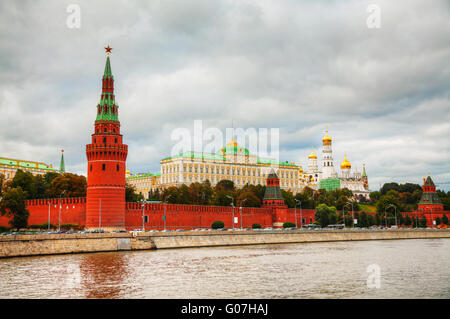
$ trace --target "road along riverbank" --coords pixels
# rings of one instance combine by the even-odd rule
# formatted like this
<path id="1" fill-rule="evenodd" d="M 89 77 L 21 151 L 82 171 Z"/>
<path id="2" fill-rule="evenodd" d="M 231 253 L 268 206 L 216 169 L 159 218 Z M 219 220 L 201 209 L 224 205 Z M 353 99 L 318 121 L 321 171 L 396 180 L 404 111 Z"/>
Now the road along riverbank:
<path id="1" fill-rule="evenodd" d="M 422 229 L 407 230 L 401 229 L 396 230 L 391 229 L 387 230 L 317 230 L 241 231 L 216 231 L 200 232 L 196 231 L 174 232 L 163 232 L 105 233 L 50 234 L 28 235 L 20 235 L 0 236 L 0 258 L 27 256 L 98 252 L 164 249 L 248 245 L 298 243 L 342 241 L 381 240 L 444 238 L 450 238 L 450 230 Z"/>

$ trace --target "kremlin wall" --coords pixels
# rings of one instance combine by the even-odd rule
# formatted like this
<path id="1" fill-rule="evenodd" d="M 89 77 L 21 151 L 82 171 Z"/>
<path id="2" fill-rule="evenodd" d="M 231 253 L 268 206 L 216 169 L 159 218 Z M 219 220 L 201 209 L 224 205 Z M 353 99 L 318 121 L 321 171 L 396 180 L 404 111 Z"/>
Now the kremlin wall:
<path id="1" fill-rule="evenodd" d="M 314 223 L 315 210 L 290 209 L 286 206 L 280 190 L 280 179 L 275 171 L 271 170 L 266 179 L 266 191 L 261 208 L 250 208 L 184 205 L 153 203 L 125 203 L 125 185 L 127 145 L 123 144 L 123 137 L 120 133 L 120 123 L 118 117 L 119 106 L 115 103 L 114 88 L 114 79 L 111 69 L 109 53 L 112 49 L 107 47 L 107 58 L 102 83 L 102 91 L 90 144 L 86 145 L 87 167 L 87 198 L 70 198 L 38 200 L 29 200 L 25 203 L 30 214 L 28 221 L 29 225 L 45 224 L 50 220 L 50 224 L 77 224 L 89 230 L 125 230 L 142 229 L 143 221 L 146 230 L 153 229 L 185 229 L 210 228 L 213 221 L 222 220 L 225 224 L 225 228 L 250 228 L 255 222 L 263 227 L 281 228 L 284 222 L 295 222 L 298 226 Z M 432 220 L 445 214 L 433 182 L 429 176 L 424 182 L 424 192 L 417 212 L 403 214 L 420 217 L 426 216 L 428 225 L 432 227 Z M 326 164 L 327 170 L 321 173 L 327 178 L 339 178 L 331 164 Z M 331 138 L 326 140 L 327 152 L 324 161 L 332 163 L 331 146 Z M 340 184 L 349 178 L 350 164 L 342 168 L 347 170 Z M 0 217 L 0 226 L 8 226 L 8 218 Z"/>

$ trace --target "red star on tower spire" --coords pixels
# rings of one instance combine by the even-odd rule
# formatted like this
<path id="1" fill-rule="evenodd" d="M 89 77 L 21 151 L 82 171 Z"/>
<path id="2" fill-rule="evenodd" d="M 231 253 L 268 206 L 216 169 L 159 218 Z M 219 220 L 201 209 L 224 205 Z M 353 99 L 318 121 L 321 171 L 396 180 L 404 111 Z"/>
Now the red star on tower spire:
<path id="1" fill-rule="evenodd" d="M 108 45 L 109 46 L 105 47 L 106 52 L 108 56 L 109 56 L 109 55 L 111 52 L 112 48 Z"/>

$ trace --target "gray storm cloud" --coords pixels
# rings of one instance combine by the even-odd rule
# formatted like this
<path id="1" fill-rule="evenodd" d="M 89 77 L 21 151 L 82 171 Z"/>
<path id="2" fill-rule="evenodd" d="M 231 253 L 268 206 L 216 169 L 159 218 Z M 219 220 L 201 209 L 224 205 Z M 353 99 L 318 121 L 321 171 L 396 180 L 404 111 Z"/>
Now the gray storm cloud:
<path id="1" fill-rule="evenodd" d="M 86 168 L 85 145 L 92 133 L 105 59 L 103 47 L 109 44 L 113 49 L 111 61 L 116 83 L 116 95 L 125 143 L 129 145 L 128 166 L 132 172 L 159 171 L 159 161 L 169 155 L 174 142 L 170 140 L 171 132 L 178 127 L 193 129 L 194 120 L 203 120 L 205 127 L 230 128 L 232 118 L 239 128 L 280 128 L 280 160 L 300 161 L 305 169 L 312 145 L 319 153 L 326 124 L 332 139 L 336 167 L 346 154 L 352 165 L 360 170 L 366 163 L 371 189 L 378 189 L 380 184 L 391 181 L 420 183 L 423 175 L 431 173 L 439 188 L 450 190 L 450 142 L 450 6 L 448 1 L 385 1 L 170 1 L 77 1 L 81 9 L 81 28 L 70 29 L 66 26 L 68 1 L 1 1 L 0 9 L 0 155 L 58 164 L 60 149 L 65 149 L 66 170 L 84 174 Z M 369 29 L 366 25 L 368 3 L 377 3 L 381 9 L 381 29 Z"/>

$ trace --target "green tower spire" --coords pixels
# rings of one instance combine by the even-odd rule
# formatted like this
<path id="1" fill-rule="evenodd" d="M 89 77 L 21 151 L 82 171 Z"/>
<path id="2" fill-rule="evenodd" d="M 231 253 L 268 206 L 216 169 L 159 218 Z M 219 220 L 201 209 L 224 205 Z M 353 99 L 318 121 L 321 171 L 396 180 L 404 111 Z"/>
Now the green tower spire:
<path id="1" fill-rule="evenodd" d="M 96 121 L 113 121 L 118 122 L 118 110 L 119 106 L 115 103 L 114 88 L 114 78 L 112 74 L 111 68 L 110 57 L 110 53 L 113 48 L 106 47 L 107 56 L 104 73 L 102 80 L 102 90 L 100 102 L 97 106 L 97 116 Z"/>
<path id="2" fill-rule="evenodd" d="M 60 173 L 65 173 L 65 168 L 64 157 L 63 152 L 64 154 L 64 150 L 62 150 L 61 153 L 60 167 L 59 169 Z"/>

